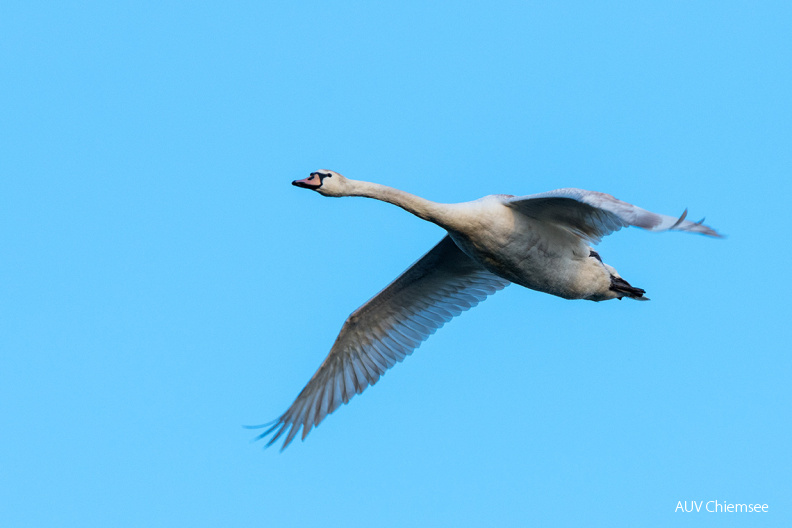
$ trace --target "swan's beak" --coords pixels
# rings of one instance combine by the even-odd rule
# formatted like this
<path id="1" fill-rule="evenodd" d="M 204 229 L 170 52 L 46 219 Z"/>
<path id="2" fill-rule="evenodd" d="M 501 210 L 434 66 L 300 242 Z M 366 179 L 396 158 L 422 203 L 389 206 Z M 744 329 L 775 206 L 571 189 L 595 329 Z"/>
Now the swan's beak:
<path id="1" fill-rule="evenodd" d="M 293 180 L 292 185 L 304 188 L 315 190 L 321 186 L 321 182 L 317 183 L 315 182 L 320 179 L 315 177 L 311 176 L 312 177 L 300 180 Z M 314 181 L 308 181 L 312 179 Z"/>

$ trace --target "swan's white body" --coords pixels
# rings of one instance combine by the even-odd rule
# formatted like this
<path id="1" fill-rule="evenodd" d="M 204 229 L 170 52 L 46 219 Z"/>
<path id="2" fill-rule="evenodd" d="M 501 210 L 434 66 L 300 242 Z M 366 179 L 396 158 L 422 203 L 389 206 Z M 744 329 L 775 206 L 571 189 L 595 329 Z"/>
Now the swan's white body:
<path id="1" fill-rule="evenodd" d="M 626 297 L 646 301 L 643 290 L 631 286 L 588 245 L 615 231 L 631 225 L 654 231 L 675 230 L 694 232 L 717 237 L 718 233 L 701 223 L 653 213 L 601 193 L 576 189 L 563 189 L 530 196 L 491 195 L 471 202 L 455 204 L 439 204 L 386 186 L 348 179 L 335 172 L 323 170 L 293 184 L 312 189 L 326 196 L 364 196 L 392 203 L 445 229 L 449 234 L 386 288 L 349 316 L 326 359 L 292 405 L 259 439 L 275 432 L 269 446 L 288 430 L 283 449 L 291 442 L 302 427 L 302 439 L 331 412 L 378 379 L 389 368 L 409 354 L 446 322 L 512 282 L 533 289 L 568 299 L 605 300 Z"/>

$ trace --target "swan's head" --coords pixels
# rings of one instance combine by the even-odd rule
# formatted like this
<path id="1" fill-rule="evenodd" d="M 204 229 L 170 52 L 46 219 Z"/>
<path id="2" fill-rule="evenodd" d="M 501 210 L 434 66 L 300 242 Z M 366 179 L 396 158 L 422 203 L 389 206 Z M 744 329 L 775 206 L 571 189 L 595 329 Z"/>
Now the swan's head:
<path id="1" fill-rule="evenodd" d="M 293 181 L 292 184 L 296 186 L 314 190 L 325 196 L 331 196 L 338 197 L 347 195 L 348 180 L 342 175 L 330 170 L 320 170 L 310 174 L 308 178 Z"/>

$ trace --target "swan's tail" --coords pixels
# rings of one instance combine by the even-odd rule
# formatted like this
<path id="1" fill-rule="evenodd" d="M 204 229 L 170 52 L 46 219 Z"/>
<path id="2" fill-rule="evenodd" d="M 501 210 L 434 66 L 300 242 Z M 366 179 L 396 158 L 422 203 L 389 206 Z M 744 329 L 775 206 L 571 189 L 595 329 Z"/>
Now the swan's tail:
<path id="1" fill-rule="evenodd" d="M 621 278 L 611 275 L 611 284 L 609 289 L 617 294 L 619 299 L 626 297 L 636 300 L 645 301 L 650 300 L 644 296 L 645 290 L 631 286 L 628 282 Z"/>

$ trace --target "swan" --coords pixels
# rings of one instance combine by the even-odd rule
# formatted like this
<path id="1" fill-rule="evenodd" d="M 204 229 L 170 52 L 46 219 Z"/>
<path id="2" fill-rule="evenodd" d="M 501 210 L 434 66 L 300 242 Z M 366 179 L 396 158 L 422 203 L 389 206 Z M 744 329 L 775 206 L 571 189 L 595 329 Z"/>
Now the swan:
<path id="1" fill-rule="evenodd" d="M 528 196 L 490 195 L 471 202 L 451 204 L 436 203 L 384 185 L 349 179 L 334 171 L 320 170 L 291 183 L 329 197 L 360 196 L 391 203 L 446 230 L 448 234 L 390 284 L 349 316 L 325 360 L 290 407 L 275 421 L 248 428 L 268 428 L 255 439 L 262 439 L 274 433 L 265 446 L 271 445 L 286 433 L 281 450 L 286 449 L 302 428 L 302 439 L 329 414 L 377 381 L 390 368 L 410 354 L 428 337 L 450 320 L 511 283 L 567 299 L 599 301 L 627 298 L 644 301 L 645 290 L 630 285 L 590 247 L 603 237 L 624 227 L 635 226 L 651 231 L 685 231 L 715 237 L 722 236 L 701 222 L 685 221 L 687 210 L 679 218 L 652 213 L 604 193 L 568 188 Z"/>

